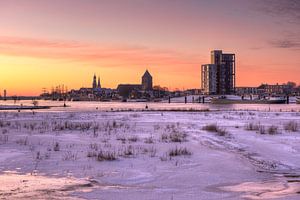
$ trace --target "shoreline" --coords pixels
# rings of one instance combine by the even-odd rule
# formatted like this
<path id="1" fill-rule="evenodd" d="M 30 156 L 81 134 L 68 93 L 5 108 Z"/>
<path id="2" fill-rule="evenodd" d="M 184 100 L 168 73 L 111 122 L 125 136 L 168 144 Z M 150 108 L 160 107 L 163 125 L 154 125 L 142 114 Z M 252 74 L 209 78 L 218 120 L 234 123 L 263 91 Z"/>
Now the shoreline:
<path id="1" fill-rule="evenodd" d="M 18 106 L 4 105 L 0 105 L 0 110 L 35 110 L 50 109 L 56 107 L 65 107 L 63 106 Z"/>

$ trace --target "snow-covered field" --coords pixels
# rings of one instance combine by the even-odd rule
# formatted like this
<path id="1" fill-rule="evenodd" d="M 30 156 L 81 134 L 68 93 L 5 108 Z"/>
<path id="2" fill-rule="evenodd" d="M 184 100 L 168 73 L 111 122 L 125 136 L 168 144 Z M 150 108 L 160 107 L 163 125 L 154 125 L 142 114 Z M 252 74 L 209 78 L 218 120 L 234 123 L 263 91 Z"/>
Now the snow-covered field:
<path id="1" fill-rule="evenodd" d="M 300 113 L 296 111 L 292 112 L 238 111 L 170 112 L 107 112 L 97 110 L 93 111 L 51 112 L 46 111 L 34 112 L 0 112 L 0 199 L 101 199 L 105 200 L 128 199 L 174 199 L 276 199 L 300 199 Z"/>

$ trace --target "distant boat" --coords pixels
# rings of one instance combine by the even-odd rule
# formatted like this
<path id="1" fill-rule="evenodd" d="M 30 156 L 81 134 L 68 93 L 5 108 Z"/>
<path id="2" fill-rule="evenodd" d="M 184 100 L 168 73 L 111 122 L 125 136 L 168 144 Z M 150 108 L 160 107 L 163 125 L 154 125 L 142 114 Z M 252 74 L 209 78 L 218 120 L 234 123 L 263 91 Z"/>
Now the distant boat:
<path id="1" fill-rule="evenodd" d="M 227 96 L 224 96 L 220 97 L 211 99 L 211 103 L 214 104 L 285 104 L 286 102 L 286 100 L 282 98 L 278 97 L 274 97 L 266 99 L 258 99 L 252 100 L 248 99 L 234 98 L 228 98 Z"/>

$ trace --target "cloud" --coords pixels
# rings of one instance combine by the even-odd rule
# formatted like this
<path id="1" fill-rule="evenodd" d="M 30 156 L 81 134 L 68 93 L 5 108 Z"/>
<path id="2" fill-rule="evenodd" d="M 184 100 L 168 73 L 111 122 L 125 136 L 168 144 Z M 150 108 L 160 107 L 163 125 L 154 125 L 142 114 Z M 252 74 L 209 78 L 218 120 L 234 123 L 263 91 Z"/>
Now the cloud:
<path id="1" fill-rule="evenodd" d="M 273 35 L 278 35 L 270 39 L 270 37 L 266 39 L 266 43 L 261 46 L 256 46 L 249 48 L 252 50 L 258 50 L 267 48 L 271 47 L 272 48 L 288 49 L 295 50 L 299 50 L 300 46 L 300 0 L 254 0 L 250 1 L 250 5 L 251 10 L 255 12 L 259 12 L 259 16 L 264 15 L 269 16 L 265 19 L 275 27 Z"/>
<path id="2" fill-rule="evenodd" d="M 287 22 L 291 23 L 300 24 L 300 1 L 298 0 L 257 0 L 253 2 L 256 4 L 258 10 L 263 12 L 264 13 L 277 17 L 285 18 Z"/>
<path id="3" fill-rule="evenodd" d="M 74 41 L 70 41 L 66 42 L 67 41 L 53 40 L 54 41 L 40 39 L 24 38 L 20 37 L 0 36 L 0 45 L 12 45 L 10 46 L 17 45 L 23 47 L 29 47 L 48 48 L 75 48 L 84 47 L 87 46 Z"/>
<path id="4" fill-rule="evenodd" d="M 287 39 L 281 39 L 279 40 L 275 40 L 269 41 L 269 45 L 272 47 L 276 48 L 289 49 L 293 49 L 300 50 L 300 42 L 298 41 L 291 40 Z"/>
<path id="5" fill-rule="evenodd" d="M 78 62 L 92 63 L 96 64 L 105 63 L 111 66 L 116 66 L 124 64 L 145 65 L 153 64 L 154 65 L 198 65 L 201 63 L 199 55 L 193 54 L 188 54 L 173 50 L 167 49 L 159 49 L 136 45 L 114 45 L 100 44 L 88 42 L 70 41 L 60 40 L 38 39 L 19 37 L 14 37 L 0 36 L 0 54 L 5 55 L 18 56 L 22 56 L 38 58 L 61 59 Z"/>
<path id="6" fill-rule="evenodd" d="M 287 49 L 296 50 L 300 50 L 300 0 L 257 0 L 253 2 L 255 2 L 257 10 L 263 13 L 271 16 L 277 19 L 277 22 L 283 22 L 277 26 L 282 26 L 281 38 L 277 39 L 269 40 L 267 42 L 270 47 L 274 48 Z M 289 26 L 285 26 L 286 23 Z"/>

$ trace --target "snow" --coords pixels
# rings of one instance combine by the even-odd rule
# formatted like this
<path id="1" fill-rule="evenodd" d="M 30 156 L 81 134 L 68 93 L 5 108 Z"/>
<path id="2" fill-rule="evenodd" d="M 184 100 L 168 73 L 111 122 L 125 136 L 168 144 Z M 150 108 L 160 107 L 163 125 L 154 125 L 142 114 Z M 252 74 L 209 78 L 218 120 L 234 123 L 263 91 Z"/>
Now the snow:
<path id="1" fill-rule="evenodd" d="M 47 199 L 51 198 L 72 199 L 81 199 L 76 197 L 72 197 L 68 194 L 69 190 L 73 190 L 83 192 L 88 192 L 91 190 L 84 187 L 89 186 L 87 181 L 82 180 L 78 180 L 70 178 L 53 178 L 28 174 L 20 174 L 13 172 L 6 172 L 0 176 L 1 187 L 0 190 L 0 195 L 1 199 L 25 199 L 29 197 L 36 199 Z"/>
<path id="2" fill-rule="evenodd" d="M 300 113 L 294 110 L 286 112 L 258 110 L 251 111 L 241 110 L 209 110 L 198 112 L 191 112 L 183 111 L 179 112 L 161 111 L 145 112 L 141 111 L 131 112 L 109 112 L 90 108 L 77 110 L 70 108 L 66 113 L 60 110 L 38 111 L 34 113 L 28 112 L 0 112 L 0 198 L 7 199 L 49 198 L 60 199 L 230 199 L 246 198 L 251 199 L 295 199 L 299 198 L 300 184 Z M 267 129 L 272 126 L 276 126 L 278 135 L 260 134 L 259 131 L 246 130 L 245 126 L 250 123 L 259 124 Z M 95 157 L 91 156 L 93 152 L 107 152 L 114 153 L 116 160 L 110 161 L 98 161 Z M 169 157 L 169 151 L 176 148 L 186 148 L 192 155 Z M 214 132 L 205 131 L 203 127 L 210 124 L 215 124 L 221 129 L 226 130 L 226 134 L 221 136 Z M 294 132 L 285 130 L 285 125 L 291 121 L 298 124 L 298 130 Z M 176 142 L 170 137 L 179 134 L 182 142 Z"/>

